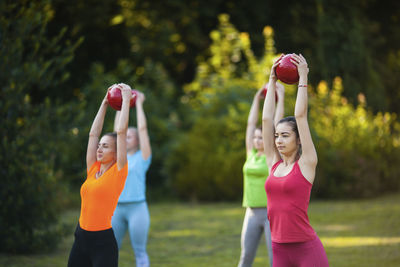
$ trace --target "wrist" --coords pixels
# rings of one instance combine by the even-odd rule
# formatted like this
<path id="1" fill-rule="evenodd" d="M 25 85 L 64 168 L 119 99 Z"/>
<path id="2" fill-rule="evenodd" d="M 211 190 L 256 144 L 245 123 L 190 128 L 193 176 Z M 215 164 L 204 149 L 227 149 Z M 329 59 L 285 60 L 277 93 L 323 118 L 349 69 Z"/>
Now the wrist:
<path id="1" fill-rule="evenodd" d="M 125 106 L 130 106 L 130 100 L 126 98 L 123 98 L 122 101 L 121 105 L 121 109 L 122 111 L 122 107 Z"/>
<path id="2" fill-rule="evenodd" d="M 307 76 L 300 76 L 298 84 L 301 85 L 307 85 L 308 83 L 308 81 Z"/>
<path id="3" fill-rule="evenodd" d="M 123 103 L 124 101 L 129 102 L 131 98 L 131 96 L 129 95 L 123 95 L 122 98 Z"/>

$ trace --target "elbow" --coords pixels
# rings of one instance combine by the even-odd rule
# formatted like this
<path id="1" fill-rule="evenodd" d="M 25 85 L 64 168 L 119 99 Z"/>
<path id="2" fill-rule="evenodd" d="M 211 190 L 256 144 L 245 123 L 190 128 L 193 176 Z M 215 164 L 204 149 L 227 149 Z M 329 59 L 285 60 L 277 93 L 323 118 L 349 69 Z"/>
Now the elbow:
<path id="1" fill-rule="evenodd" d="M 264 133 L 264 130 L 269 129 L 273 129 L 275 127 L 274 118 L 270 117 L 263 117 L 262 120 L 262 128 Z"/>
<path id="2" fill-rule="evenodd" d="M 117 129 L 115 131 L 117 134 L 118 135 L 126 134 L 127 130 L 127 127 L 117 127 Z"/>
<path id="3" fill-rule="evenodd" d="M 98 137 L 101 136 L 97 133 L 93 132 L 89 132 L 89 137 Z"/>
<path id="4" fill-rule="evenodd" d="M 262 115 L 262 121 L 264 122 L 269 121 L 273 121 L 274 119 L 275 114 L 274 109 L 264 109 Z"/>
<path id="5" fill-rule="evenodd" d="M 140 132 L 147 131 L 147 125 L 145 124 L 141 125 L 140 125 L 137 130 Z"/>
<path id="6" fill-rule="evenodd" d="M 314 156 L 316 157 L 312 157 L 309 161 L 309 164 L 313 166 L 317 166 L 318 162 L 318 159 L 316 155 Z"/>
<path id="7" fill-rule="evenodd" d="M 265 123 L 273 123 L 274 119 L 272 116 L 270 116 L 266 115 L 268 116 L 264 116 L 262 117 L 262 121 L 265 125 Z"/>
<path id="8" fill-rule="evenodd" d="M 305 151 L 302 153 L 307 156 L 305 156 L 305 161 L 306 161 L 308 165 L 315 167 L 317 166 L 318 162 L 318 158 L 317 154 L 315 150 L 313 150 L 308 153 Z"/>
<path id="9" fill-rule="evenodd" d="M 300 111 L 296 110 L 294 115 L 296 119 L 300 119 L 308 117 L 307 116 L 307 112 L 306 110 L 302 110 Z"/>

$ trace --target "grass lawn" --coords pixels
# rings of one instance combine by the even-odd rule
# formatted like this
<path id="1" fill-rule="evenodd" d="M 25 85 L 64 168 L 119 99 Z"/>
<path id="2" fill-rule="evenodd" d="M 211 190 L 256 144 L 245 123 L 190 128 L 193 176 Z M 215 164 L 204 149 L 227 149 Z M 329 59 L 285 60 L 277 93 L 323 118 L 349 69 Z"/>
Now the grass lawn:
<path id="1" fill-rule="evenodd" d="M 229 267 L 236 266 L 240 255 L 240 234 L 245 210 L 237 203 L 191 204 L 185 203 L 149 203 L 151 218 L 151 226 L 148 247 L 148 251 L 152 266 L 204 266 Z M 311 224 L 317 232 L 327 252 L 330 266 L 348 267 L 375 266 L 395 267 L 400 266 L 400 193 L 375 199 L 351 201 L 312 201 L 310 206 L 309 213 Z M 29 266 L 48 267 L 66 266 L 69 253 L 73 240 L 73 231 L 79 215 L 78 209 L 64 212 L 62 220 L 71 224 L 71 234 L 61 243 L 56 251 L 50 254 L 15 256 L 0 254 L 0 266 L 15 267 L 25 267 Z M 126 236 L 120 255 L 120 267 L 134 266 L 134 260 L 128 236 Z M 253 267 L 269 266 L 265 243 L 262 238 Z"/>

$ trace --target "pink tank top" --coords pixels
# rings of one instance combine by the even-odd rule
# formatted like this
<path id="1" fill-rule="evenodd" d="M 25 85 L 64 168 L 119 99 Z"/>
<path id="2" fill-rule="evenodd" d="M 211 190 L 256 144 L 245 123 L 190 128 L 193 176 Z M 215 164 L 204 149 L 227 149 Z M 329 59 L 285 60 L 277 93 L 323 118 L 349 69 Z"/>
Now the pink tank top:
<path id="1" fill-rule="evenodd" d="M 268 204 L 268 218 L 270 222 L 272 242 L 283 243 L 303 242 L 312 240 L 317 236 L 310 224 L 307 213 L 312 185 L 302 174 L 297 160 L 295 163 L 290 173 L 282 177 L 278 177 L 274 176 L 274 172 L 282 160 L 281 160 L 272 167 L 271 172 L 265 184 L 265 189 L 267 194 Z"/>

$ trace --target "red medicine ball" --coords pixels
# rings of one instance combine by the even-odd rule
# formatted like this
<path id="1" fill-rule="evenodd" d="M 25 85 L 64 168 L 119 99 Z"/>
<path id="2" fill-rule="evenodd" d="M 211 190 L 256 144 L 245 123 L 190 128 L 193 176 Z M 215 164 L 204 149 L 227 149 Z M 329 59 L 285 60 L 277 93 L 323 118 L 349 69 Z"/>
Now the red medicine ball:
<path id="1" fill-rule="evenodd" d="M 122 96 L 121 92 L 120 87 L 119 85 L 113 85 L 107 94 L 107 99 L 109 104 L 113 109 L 117 110 L 121 110 L 122 104 Z M 133 97 L 130 101 L 130 106 L 131 108 L 135 106 L 135 105 L 137 94 L 135 90 L 131 90 Z"/>
<path id="2" fill-rule="evenodd" d="M 290 61 L 292 54 L 286 54 L 280 61 L 275 70 L 276 75 L 279 80 L 287 84 L 293 84 L 298 82 L 299 81 L 299 77 L 298 73 L 297 66 Z"/>

